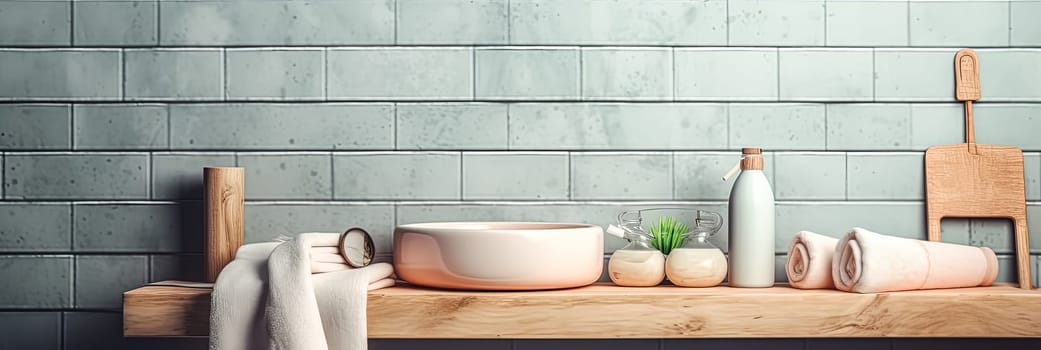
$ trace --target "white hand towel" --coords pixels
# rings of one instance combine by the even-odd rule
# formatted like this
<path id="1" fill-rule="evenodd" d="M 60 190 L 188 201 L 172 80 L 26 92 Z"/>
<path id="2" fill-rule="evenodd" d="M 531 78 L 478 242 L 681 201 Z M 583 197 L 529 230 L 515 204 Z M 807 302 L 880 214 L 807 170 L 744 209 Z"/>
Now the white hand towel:
<path id="1" fill-rule="evenodd" d="M 230 350 L 267 348 L 292 350 L 337 349 L 364 350 L 367 346 L 365 313 L 367 291 L 391 286 L 395 283 L 390 277 L 393 272 L 391 265 L 382 263 L 356 269 L 344 268 L 312 275 L 312 253 L 316 245 L 337 244 L 338 234 L 314 234 L 308 233 L 284 242 L 249 244 L 240 248 L 235 259 L 221 272 L 214 287 L 211 309 L 210 349 Z"/>
<path id="2" fill-rule="evenodd" d="M 991 248 L 968 246 L 948 243 L 924 241 L 883 235 L 861 228 L 855 228 L 838 241 L 833 262 L 833 282 L 839 290 L 863 293 L 870 293 L 908 290 L 986 286 L 993 283 L 998 273 L 997 259 Z"/>
<path id="3" fill-rule="evenodd" d="M 792 287 L 802 289 L 834 289 L 832 274 L 832 259 L 838 239 L 807 231 L 801 231 L 796 233 L 790 245 L 786 267 L 786 271 L 789 283 Z"/>

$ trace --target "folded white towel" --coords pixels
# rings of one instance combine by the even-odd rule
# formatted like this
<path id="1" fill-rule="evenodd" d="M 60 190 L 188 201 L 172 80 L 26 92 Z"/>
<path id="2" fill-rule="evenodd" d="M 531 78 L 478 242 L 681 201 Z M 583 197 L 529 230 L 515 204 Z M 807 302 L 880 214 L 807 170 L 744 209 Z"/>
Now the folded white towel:
<path id="1" fill-rule="evenodd" d="M 337 267 L 329 272 L 312 274 L 314 264 L 337 264 L 333 263 L 313 262 L 312 253 L 325 254 L 324 250 L 314 248 L 337 244 L 338 234 L 310 234 L 301 234 L 289 241 L 243 245 L 238 251 L 235 259 L 222 270 L 214 287 L 211 306 L 210 349 L 232 350 L 245 349 L 363 349 L 367 348 L 365 312 L 367 291 L 392 286 L 395 282 L 389 277 L 394 273 L 391 265 L 382 263 L 356 269 Z"/>
<path id="2" fill-rule="evenodd" d="M 838 239 L 807 231 L 800 231 L 794 236 L 789 248 L 786 266 L 786 271 L 789 283 L 792 287 L 802 289 L 834 289 L 832 274 L 832 259 Z"/>
<path id="3" fill-rule="evenodd" d="M 998 273 L 997 259 L 991 248 L 968 246 L 948 243 L 924 241 L 881 235 L 862 228 L 854 228 L 837 243 L 832 269 L 834 285 L 840 290 L 862 293 L 870 293 L 908 290 L 986 286 L 993 283 Z"/>

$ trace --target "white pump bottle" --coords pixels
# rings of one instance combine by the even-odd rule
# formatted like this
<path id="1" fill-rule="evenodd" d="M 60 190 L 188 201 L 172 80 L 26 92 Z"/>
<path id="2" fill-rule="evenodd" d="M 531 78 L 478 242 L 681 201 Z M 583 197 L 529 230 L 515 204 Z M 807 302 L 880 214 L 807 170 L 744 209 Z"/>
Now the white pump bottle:
<path id="1" fill-rule="evenodd" d="M 763 171 L 764 162 L 761 148 L 742 148 L 742 160 L 739 164 L 741 171 L 731 190 L 728 205 L 729 235 L 728 244 L 729 266 L 728 283 L 730 287 L 759 288 L 772 287 L 774 283 L 775 209 L 773 191 Z M 723 177 L 724 181 L 736 171 L 739 166 L 735 167 Z"/>

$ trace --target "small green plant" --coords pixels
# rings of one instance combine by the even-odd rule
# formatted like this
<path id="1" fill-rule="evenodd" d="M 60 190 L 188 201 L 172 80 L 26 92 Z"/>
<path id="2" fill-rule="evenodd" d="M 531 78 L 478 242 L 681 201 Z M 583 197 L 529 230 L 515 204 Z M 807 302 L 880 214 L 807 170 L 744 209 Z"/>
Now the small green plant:
<path id="1" fill-rule="evenodd" d="M 677 247 L 681 244 L 683 234 L 687 232 L 689 228 L 685 224 L 677 222 L 676 218 L 672 217 L 660 217 L 656 226 L 651 227 L 652 242 L 653 246 L 664 254 L 669 254 L 671 250 Z"/>

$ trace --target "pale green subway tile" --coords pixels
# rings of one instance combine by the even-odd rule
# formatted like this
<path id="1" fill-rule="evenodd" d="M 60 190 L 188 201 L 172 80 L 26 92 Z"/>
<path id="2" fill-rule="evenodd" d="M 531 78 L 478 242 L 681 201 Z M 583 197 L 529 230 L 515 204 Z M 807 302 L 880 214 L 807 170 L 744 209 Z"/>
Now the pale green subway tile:
<path id="1" fill-rule="evenodd" d="M 501 104 L 469 103 L 471 104 L 439 103 L 437 104 L 397 104 L 396 115 L 396 131 L 397 149 L 462 149 L 473 149 L 494 150 L 507 148 L 507 105 Z"/>
<path id="2" fill-rule="evenodd" d="M 462 195 L 464 200 L 507 200 L 516 199 L 547 200 L 551 199 L 566 200 L 569 196 L 569 163 L 568 154 L 564 152 L 542 153 L 479 152 L 463 152 L 463 182 Z"/>
<path id="3" fill-rule="evenodd" d="M 824 0 L 732 0 L 728 2 L 729 28 L 729 45 L 736 46 L 821 46 L 825 44 L 825 13 Z"/>
<path id="4" fill-rule="evenodd" d="M 73 1 L 74 43 L 79 46 L 154 46 L 158 43 L 157 22 L 157 9 L 158 3 L 154 1 Z"/>
<path id="5" fill-rule="evenodd" d="M 332 162 L 330 153 L 308 153 L 304 154 L 284 153 L 262 154 L 240 153 L 237 157 L 237 166 L 245 168 L 245 197 L 255 200 L 316 200 L 332 198 Z"/>
<path id="6" fill-rule="evenodd" d="M 780 49 L 778 53 L 779 69 L 779 92 L 781 100 L 818 101 L 873 101 L 873 58 L 871 49 Z"/>
<path id="7" fill-rule="evenodd" d="M 618 49 L 612 48 L 584 48 L 581 53 L 582 85 L 582 95 L 585 99 L 598 100 L 671 100 L 673 96 L 672 50 L 668 48 Z"/>
<path id="8" fill-rule="evenodd" d="M 827 150 L 909 150 L 911 146 L 912 123 L 911 108 L 909 104 L 828 104 L 827 109 Z"/>
<path id="9" fill-rule="evenodd" d="M 70 44 L 70 27 L 72 22 L 70 16 L 70 1 L 0 1 L 0 45 L 21 46 L 25 45 L 38 46 L 64 46 Z"/>
<path id="10" fill-rule="evenodd" d="M 526 0 L 510 2 L 510 44 L 518 45 L 725 45 L 727 40 L 727 2 L 719 0 L 697 1 L 635 0 L 606 1 L 592 0 Z"/>
<path id="11" fill-rule="evenodd" d="M 9 105 L 0 105 L 0 149 L 15 150 L 23 149 L 42 150 L 61 150 L 70 148 L 70 109 L 68 105 L 41 104 L 11 104 Z"/>
<path id="12" fill-rule="evenodd" d="M 166 106 L 158 104 L 116 105 L 102 104 L 104 105 L 75 105 L 73 116 L 75 149 L 168 149 L 168 110 Z"/>
<path id="13" fill-rule="evenodd" d="M 846 156 L 842 153 L 777 153 L 773 156 L 775 173 L 773 185 L 776 200 L 844 200 L 846 196 Z"/>
<path id="14" fill-rule="evenodd" d="M 857 152 L 847 154 L 847 198 L 851 200 L 921 200 L 925 198 L 924 175 L 924 153 L 863 153 Z"/>
<path id="15" fill-rule="evenodd" d="M 468 1 L 450 0 L 397 0 L 397 44 L 506 44 L 508 33 L 508 1 L 502 0 Z"/>
<path id="16" fill-rule="evenodd" d="M 165 45 L 187 46 L 194 45 L 221 46 L 260 45 L 369 45 L 392 44 L 394 37 L 394 0 L 310 1 L 279 1 L 162 1 L 160 16 L 160 44 Z"/>
<path id="17" fill-rule="evenodd" d="M 952 49 L 891 49 L 879 48 L 874 51 L 874 65 L 875 77 L 874 86 L 875 100 L 880 101 L 954 101 L 954 88 L 953 61 L 956 50 Z"/>
<path id="18" fill-rule="evenodd" d="M 910 29 L 910 46 L 968 47 L 1007 46 L 1009 42 L 1009 2 L 963 1 L 944 2 L 936 1 L 910 1 L 909 7 Z"/>

